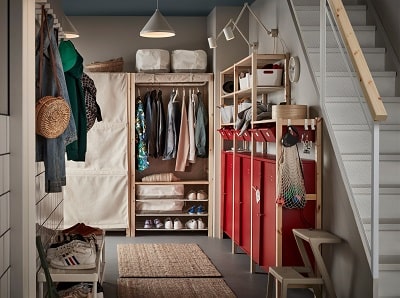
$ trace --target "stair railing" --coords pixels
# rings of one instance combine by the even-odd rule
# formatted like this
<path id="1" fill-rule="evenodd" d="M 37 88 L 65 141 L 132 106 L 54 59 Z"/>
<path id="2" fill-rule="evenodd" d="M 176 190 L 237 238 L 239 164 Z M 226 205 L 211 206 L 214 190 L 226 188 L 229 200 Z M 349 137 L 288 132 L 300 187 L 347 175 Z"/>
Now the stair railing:
<path id="1" fill-rule="evenodd" d="M 370 265 L 373 279 L 377 280 L 379 277 L 379 139 L 380 131 L 379 122 L 386 120 L 387 114 L 383 103 L 362 51 L 359 43 L 343 4 L 341 0 L 321 0 L 320 11 L 320 63 L 321 81 L 326 82 L 326 28 L 327 30 L 326 21 L 328 17 L 330 26 L 335 36 L 338 45 L 341 45 L 337 34 L 339 30 L 342 40 L 351 62 L 351 65 L 358 77 L 360 86 L 369 109 L 370 115 L 373 123 L 370 127 L 372 140 L 371 157 L 371 215 L 370 256 Z M 325 83 L 321 83 L 322 97 L 325 103 Z M 341 54 L 344 55 L 344 50 Z"/>

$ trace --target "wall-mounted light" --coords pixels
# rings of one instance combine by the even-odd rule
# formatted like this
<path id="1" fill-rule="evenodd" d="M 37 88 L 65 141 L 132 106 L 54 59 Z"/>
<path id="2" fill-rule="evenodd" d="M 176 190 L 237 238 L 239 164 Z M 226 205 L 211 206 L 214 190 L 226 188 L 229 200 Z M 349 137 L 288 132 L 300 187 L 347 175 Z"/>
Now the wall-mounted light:
<path id="1" fill-rule="evenodd" d="M 257 16 L 252 10 L 249 6 L 248 3 L 244 3 L 244 5 L 238 16 L 234 22 L 232 18 L 228 22 L 224 27 L 219 33 L 216 38 L 212 37 L 208 37 L 209 48 L 217 48 L 217 41 L 223 32 L 226 40 L 231 40 L 235 38 L 234 33 L 235 30 L 239 32 L 242 37 L 250 47 L 254 47 L 257 45 L 254 43 L 250 43 L 249 41 L 240 30 L 237 25 L 245 9 L 248 9 L 250 13 L 261 27 L 266 33 L 268 35 L 272 37 L 278 37 L 278 29 L 267 29 Z"/>
<path id="2" fill-rule="evenodd" d="M 61 25 L 63 34 L 64 32 L 64 37 L 67 39 L 79 38 L 79 33 L 78 31 L 72 23 L 67 16 L 63 16 L 62 18 Z"/>
<path id="3" fill-rule="evenodd" d="M 140 32 L 140 36 L 142 37 L 153 38 L 162 38 L 175 36 L 175 32 L 161 13 L 158 8 L 158 0 L 157 1 L 157 6 L 156 10 L 152 16 Z"/>

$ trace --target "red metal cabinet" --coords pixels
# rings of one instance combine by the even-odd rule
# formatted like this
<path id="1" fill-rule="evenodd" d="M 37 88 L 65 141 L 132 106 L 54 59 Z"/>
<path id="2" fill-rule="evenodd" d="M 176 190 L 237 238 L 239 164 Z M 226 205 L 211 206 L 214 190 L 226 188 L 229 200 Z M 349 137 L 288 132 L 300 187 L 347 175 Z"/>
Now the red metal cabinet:
<path id="1" fill-rule="evenodd" d="M 236 192 L 240 195 L 234 197 L 239 199 L 236 202 L 240 203 L 235 205 L 235 214 L 239 212 L 239 220 L 235 222 L 235 231 L 237 228 L 239 237 L 237 243 L 243 250 L 249 254 L 251 253 L 251 158 L 248 156 L 240 156 L 240 162 L 241 166 L 240 173 L 238 176 L 239 180 L 236 180 L 240 186 L 239 192 Z"/>
<path id="2" fill-rule="evenodd" d="M 232 239 L 233 233 L 232 227 L 233 213 L 233 154 L 229 152 L 223 152 L 221 156 L 222 156 L 221 164 L 222 174 L 222 195 L 221 193 L 222 199 L 222 208 L 223 212 L 222 217 L 223 232 Z"/>

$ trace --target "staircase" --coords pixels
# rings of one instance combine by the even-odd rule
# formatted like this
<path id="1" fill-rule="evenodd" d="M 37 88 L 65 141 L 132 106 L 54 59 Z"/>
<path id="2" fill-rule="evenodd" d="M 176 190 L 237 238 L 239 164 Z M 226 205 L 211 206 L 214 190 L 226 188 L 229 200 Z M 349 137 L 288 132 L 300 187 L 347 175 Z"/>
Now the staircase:
<path id="1" fill-rule="evenodd" d="M 343 0 L 346 10 L 380 94 L 383 99 L 388 115 L 388 120 L 380 124 L 380 214 L 379 223 L 380 236 L 379 297 L 400 297 L 400 97 L 396 95 L 395 85 L 398 76 L 395 71 L 385 69 L 386 57 L 386 49 L 375 47 L 376 34 L 375 26 L 366 24 L 367 6 L 356 4 L 360 1 Z M 347 69 L 331 31 L 327 29 L 326 94 L 326 104 L 329 121 L 331 123 L 348 178 L 353 192 L 356 205 L 369 241 L 370 240 L 371 206 L 370 200 L 371 186 L 371 132 L 363 112 L 369 113 L 365 103 L 360 105 Z M 307 54 L 317 81 L 319 77 L 319 0 L 292 0 Z"/>

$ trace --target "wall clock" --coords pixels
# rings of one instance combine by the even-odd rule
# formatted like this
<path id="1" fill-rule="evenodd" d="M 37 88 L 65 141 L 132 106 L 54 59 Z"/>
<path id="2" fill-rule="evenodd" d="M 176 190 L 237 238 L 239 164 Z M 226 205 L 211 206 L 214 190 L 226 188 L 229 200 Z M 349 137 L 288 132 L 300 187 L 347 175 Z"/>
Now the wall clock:
<path id="1" fill-rule="evenodd" d="M 300 70 L 300 65 L 299 58 L 296 56 L 291 56 L 289 60 L 289 71 L 288 69 L 289 78 L 290 82 L 296 82 L 299 80 Z"/>

